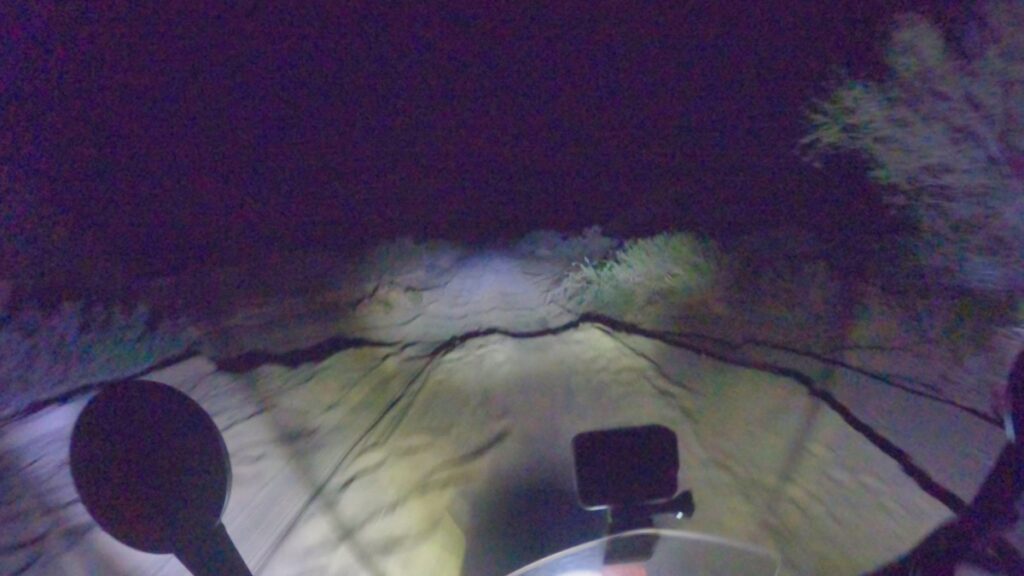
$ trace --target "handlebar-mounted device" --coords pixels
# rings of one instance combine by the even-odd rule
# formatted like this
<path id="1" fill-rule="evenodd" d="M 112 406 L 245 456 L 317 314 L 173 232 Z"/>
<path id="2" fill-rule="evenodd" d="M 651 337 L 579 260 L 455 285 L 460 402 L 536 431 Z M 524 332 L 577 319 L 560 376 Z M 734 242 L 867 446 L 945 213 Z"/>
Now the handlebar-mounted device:
<path id="1" fill-rule="evenodd" d="M 657 425 L 591 431 L 578 434 L 573 438 L 573 450 L 576 474 L 576 488 L 581 505 L 588 510 L 608 510 L 608 535 L 615 535 L 626 531 L 653 527 L 654 515 L 672 514 L 679 518 L 693 516 L 695 505 L 691 491 L 685 491 L 677 495 L 679 460 L 676 435 L 670 428 Z M 656 538 L 652 536 L 648 539 L 630 539 L 631 545 L 628 549 L 611 545 L 606 549 L 605 564 L 617 564 L 647 560 L 652 556 Z"/>

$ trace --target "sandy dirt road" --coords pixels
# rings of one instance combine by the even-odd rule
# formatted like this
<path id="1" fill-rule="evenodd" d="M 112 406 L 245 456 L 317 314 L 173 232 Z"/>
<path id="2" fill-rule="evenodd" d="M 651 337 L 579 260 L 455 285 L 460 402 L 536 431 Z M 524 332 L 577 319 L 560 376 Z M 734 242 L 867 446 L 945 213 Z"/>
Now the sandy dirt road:
<path id="1" fill-rule="evenodd" d="M 589 317 L 581 322 L 561 306 L 553 291 L 566 262 L 493 251 L 463 256 L 429 274 L 420 269 L 379 279 L 335 309 L 323 306 L 298 313 L 293 306 L 268 307 L 223 325 L 222 340 L 263 333 L 272 345 L 221 359 L 199 356 L 147 376 L 185 390 L 211 413 L 224 434 L 234 469 L 234 486 L 224 522 L 256 574 L 372 574 L 501 575 L 550 552 L 599 536 L 602 518 L 575 507 L 569 446 L 573 434 L 589 429 L 648 423 L 664 424 L 677 431 L 682 462 L 680 485 L 693 490 L 698 511 L 692 520 L 664 520 L 664 525 L 733 538 L 770 549 L 782 558 L 785 574 L 858 574 L 906 549 L 951 512 L 907 474 L 905 465 L 850 425 L 849 419 L 808 393 L 805 381 L 749 365 L 752 359 L 814 378 L 836 379 L 837 370 L 821 370 L 807 358 L 765 353 L 724 354 L 720 345 L 660 337 Z M 66 462 L 72 422 L 89 397 L 84 395 L 46 408 L 0 428 L 0 479 L 3 529 L 0 533 L 0 574 L 183 574 L 177 560 L 132 552 L 93 525 L 76 498 Z M 868 409 L 867 418 L 914 455 L 915 446 L 932 455 L 935 445 L 962 446 L 959 438 L 900 439 L 899 414 L 887 419 Z M 980 470 L 998 447 L 999 429 L 980 423 L 971 436 Z M 916 401 L 916 416 L 935 429 L 964 418 Z M 974 473 L 952 488 L 968 498 L 981 477 Z M 866 385 L 858 389 L 842 398 L 869 406 L 872 397 Z M 942 476 L 940 458 L 925 472 Z M 345 335 L 323 345 L 324 334 Z"/>

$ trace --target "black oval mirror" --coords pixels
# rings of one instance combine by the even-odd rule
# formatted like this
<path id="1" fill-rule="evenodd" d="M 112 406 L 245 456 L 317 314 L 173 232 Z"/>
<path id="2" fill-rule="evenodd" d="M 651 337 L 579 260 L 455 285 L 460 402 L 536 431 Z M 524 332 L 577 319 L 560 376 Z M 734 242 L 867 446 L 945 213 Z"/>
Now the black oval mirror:
<path id="1" fill-rule="evenodd" d="M 145 380 L 131 380 L 108 385 L 87 404 L 77 420 L 72 435 L 70 457 L 73 480 L 84 506 L 102 528 L 121 542 L 139 550 L 152 553 L 173 553 L 195 574 L 249 574 L 220 520 L 226 506 L 231 480 L 230 462 L 224 440 L 212 418 L 191 398 L 170 386 Z"/>

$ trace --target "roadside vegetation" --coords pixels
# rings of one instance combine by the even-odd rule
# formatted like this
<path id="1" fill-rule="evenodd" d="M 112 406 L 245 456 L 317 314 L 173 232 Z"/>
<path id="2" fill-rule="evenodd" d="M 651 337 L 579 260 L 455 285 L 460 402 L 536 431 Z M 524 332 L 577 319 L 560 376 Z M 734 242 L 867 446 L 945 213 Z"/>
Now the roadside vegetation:
<path id="1" fill-rule="evenodd" d="M 974 21 L 955 34 L 915 14 L 895 20 L 884 54 L 889 73 L 879 79 L 859 79 L 845 71 L 807 111 L 808 131 L 799 148 L 808 161 L 822 166 L 836 157 L 856 156 L 867 162 L 869 174 L 896 215 L 911 225 L 896 237 L 865 237 L 836 249 L 798 235 L 754 234 L 748 241 L 722 248 L 682 231 L 632 241 L 600 259 L 580 258 L 563 284 L 570 306 L 638 321 L 789 342 L 825 349 L 841 347 L 852 339 L 856 345 L 891 343 L 937 346 L 962 357 L 984 347 L 997 331 L 1024 325 L 1024 116 L 1015 112 L 1024 104 L 1024 41 L 1018 31 L 1024 27 L 1024 7 L 1018 2 L 997 1 L 980 3 Z M 858 260 L 852 268 L 844 260 Z"/>
<path id="2" fill-rule="evenodd" d="M 30 309 L 0 314 L 0 415 L 9 415 L 42 398 L 56 397 L 83 385 L 131 376 L 186 351 L 194 341 L 194 335 L 184 322 L 158 320 L 143 306 L 130 311 L 117 307 L 87 307 L 80 303 L 69 303 L 49 311 Z"/>
<path id="3" fill-rule="evenodd" d="M 915 13 L 897 19 L 884 53 L 889 73 L 880 80 L 857 79 L 846 71 L 825 96 L 812 103 L 808 113 L 809 131 L 801 143 L 808 160 L 820 164 L 833 155 L 856 156 L 868 162 L 869 173 L 892 207 L 916 223 L 918 233 L 914 239 L 918 255 L 925 264 L 932 284 L 953 285 L 974 290 L 1024 293 L 1024 115 L 1020 114 L 1024 98 L 1024 3 L 1000 0 L 979 3 L 974 19 L 961 30 L 946 30 Z"/>
<path id="4" fill-rule="evenodd" d="M 632 241 L 601 259 L 580 258 L 563 284 L 569 305 L 647 323 L 692 327 L 739 337 L 762 337 L 825 349 L 876 343 L 921 344 L 948 350 L 961 357 L 980 349 L 1000 330 L 1024 326 L 1024 116 L 1018 113 L 1024 101 L 1024 5 L 1018 2 L 999 0 L 980 3 L 974 19 L 960 31 L 945 30 L 920 15 L 905 15 L 895 21 L 884 53 L 889 72 L 879 79 L 857 79 L 847 70 L 807 110 L 807 134 L 798 147 L 808 161 L 821 166 L 836 156 L 856 156 L 867 162 L 868 174 L 898 217 L 911 225 L 892 237 L 863 237 L 838 248 L 794 234 L 759 234 L 725 249 L 681 231 Z"/>
<path id="5" fill-rule="evenodd" d="M 957 30 L 945 29 L 919 14 L 906 14 L 895 21 L 884 53 L 888 71 L 882 79 L 859 79 L 846 70 L 827 95 L 813 102 L 808 111 L 808 133 L 800 144 L 808 160 L 820 165 L 833 156 L 856 156 L 868 162 L 869 175 L 893 209 L 915 224 L 916 233 L 905 241 L 913 247 L 916 265 L 895 267 L 898 272 L 911 272 L 876 296 L 901 311 L 921 336 L 949 343 L 962 352 L 982 344 L 1000 327 L 1024 325 L 1024 154 L 1024 69 L 1024 6 L 1019 1 L 991 0 L 978 4 L 971 20 Z"/>
<path id="6" fill-rule="evenodd" d="M 760 233 L 725 250 L 708 239 L 681 231 L 628 241 L 602 259 L 577 259 L 562 281 L 561 292 L 567 306 L 579 312 L 596 312 L 653 327 L 706 333 L 735 340 L 754 339 L 785 343 L 823 352 L 842 350 L 845 346 L 919 345 L 944 350 L 959 359 L 984 348 L 997 331 L 1021 325 L 1019 300 L 999 293 L 930 284 L 915 259 L 894 259 L 890 253 L 881 261 L 869 262 L 852 272 L 835 265 L 835 255 L 813 241 L 783 242 L 781 237 Z"/>
<path id="7" fill-rule="evenodd" d="M 588 255 L 576 262 L 561 287 L 568 302 L 579 309 L 626 317 L 658 303 L 682 304 L 712 293 L 719 273 L 719 256 L 711 242 L 686 233 L 665 233 L 647 238 L 629 240 L 619 249 L 609 253 L 605 258 L 592 261 Z"/>

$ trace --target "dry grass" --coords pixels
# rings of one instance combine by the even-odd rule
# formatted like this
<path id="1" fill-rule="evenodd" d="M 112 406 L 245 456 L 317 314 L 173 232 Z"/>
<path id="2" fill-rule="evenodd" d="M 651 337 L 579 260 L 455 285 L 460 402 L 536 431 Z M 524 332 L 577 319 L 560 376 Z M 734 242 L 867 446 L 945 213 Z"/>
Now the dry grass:
<path id="1" fill-rule="evenodd" d="M 700 298 L 714 290 L 719 268 L 719 258 L 716 250 L 710 242 L 685 233 L 667 233 L 647 238 L 630 240 L 606 259 L 595 261 L 585 258 L 574 267 L 563 283 L 563 292 L 570 303 L 581 310 L 591 310 L 614 316 L 627 317 L 639 312 L 650 305 L 673 306 Z"/>
<path id="2" fill-rule="evenodd" d="M 184 322 L 156 322 L 144 306 L 128 311 L 118 308 L 87 308 L 79 303 L 65 305 L 46 313 L 35 310 L 25 310 L 0 317 L 0 413 L 9 414 L 39 399 L 56 396 L 86 384 L 130 376 L 187 350 L 194 340 L 190 330 Z"/>
<path id="3" fill-rule="evenodd" d="M 1021 324 L 1021 305 L 1011 297 L 965 291 L 954 292 L 929 286 L 927 278 L 918 274 L 911 261 L 887 267 L 883 279 L 874 274 L 861 277 L 842 269 L 835 269 L 811 238 L 753 238 L 724 252 L 710 242 L 685 233 L 673 233 L 629 241 L 603 259 L 578 261 L 562 285 L 563 295 L 572 307 L 673 329 L 698 330 L 733 339 L 759 338 L 817 350 L 834 350 L 849 344 L 892 341 L 926 343 L 958 358 L 983 348 L 999 328 Z"/>

